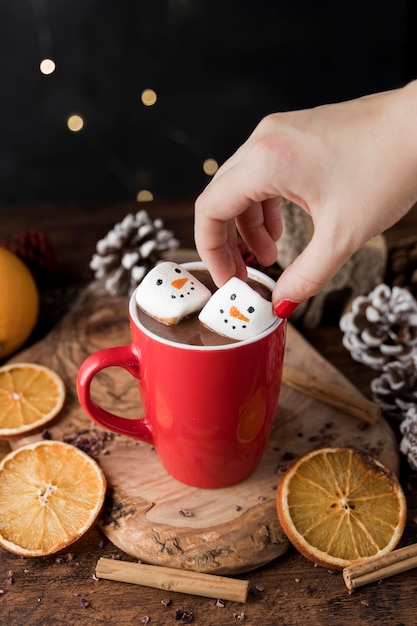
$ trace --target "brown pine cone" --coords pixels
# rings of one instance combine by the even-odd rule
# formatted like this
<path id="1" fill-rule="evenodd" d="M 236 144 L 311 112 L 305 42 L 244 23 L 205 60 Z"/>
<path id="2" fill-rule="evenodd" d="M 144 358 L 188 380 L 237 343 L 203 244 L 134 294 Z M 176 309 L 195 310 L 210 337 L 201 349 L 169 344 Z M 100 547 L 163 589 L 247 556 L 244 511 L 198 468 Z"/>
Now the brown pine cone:
<path id="1" fill-rule="evenodd" d="M 104 279 L 105 288 L 112 295 L 130 295 L 148 271 L 161 261 L 163 253 L 178 247 L 179 243 L 174 237 L 172 232 L 164 228 L 163 221 L 159 219 L 152 220 L 144 209 L 135 214 L 129 214 L 100 240 L 96 243 L 96 252 L 91 259 L 90 268 L 94 271 L 96 279 Z"/>
<path id="2" fill-rule="evenodd" d="M 400 450 L 407 458 L 409 464 L 412 469 L 417 470 L 417 407 L 413 406 L 408 410 L 405 418 L 400 425 L 400 429 L 402 436 L 400 443 Z"/>
<path id="3" fill-rule="evenodd" d="M 340 327 L 344 334 L 343 339 L 343 344 L 350 352 L 353 359 L 379 371 L 390 361 L 402 361 L 408 358 L 417 345 L 417 302 L 408 290 L 398 287 L 391 288 L 384 284 L 380 284 L 366 296 L 360 296 L 354 299 L 350 311 L 341 317 Z"/>
<path id="4" fill-rule="evenodd" d="M 381 408 L 387 416 L 397 419 L 403 420 L 408 409 L 417 404 L 417 352 L 415 352 L 403 361 L 394 361 L 386 363 L 380 376 L 371 381 L 371 390 L 373 395 L 373 399 Z"/>
<path id="5" fill-rule="evenodd" d="M 388 255 L 386 274 L 386 282 L 391 285 L 408 288 L 413 295 L 417 297 L 417 243 L 415 235 L 405 239 L 396 246 L 391 248 Z"/>

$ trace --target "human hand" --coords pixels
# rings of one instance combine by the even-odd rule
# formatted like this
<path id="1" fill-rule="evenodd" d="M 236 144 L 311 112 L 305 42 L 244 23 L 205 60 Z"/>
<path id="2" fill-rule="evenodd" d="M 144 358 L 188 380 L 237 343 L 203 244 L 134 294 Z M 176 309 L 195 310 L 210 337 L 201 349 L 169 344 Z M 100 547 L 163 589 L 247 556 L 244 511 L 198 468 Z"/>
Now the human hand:
<path id="1" fill-rule="evenodd" d="M 249 138 L 218 171 L 196 202 L 195 213 L 195 240 L 197 249 L 217 284 L 222 286 L 233 274 L 245 279 L 245 266 L 238 247 L 238 232 L 262 265 L 272 264 L 277 258 L 276 242 L 283 233 L 279 207 L 281 198 L 285 197 L 301 206 L 313 219 L 314 233 L 307 247 L 281 275 L 273 292 L 273 302 L 278 316 L 287 317 L 297 305 L 320 291 L 354 253 L 372 237 L 386 230 L 402 217 L 417 200 L 417 80 L 403 88 L 342 103 L 327 105 L 308 110 L 273 114 L 263 119 Z"/>

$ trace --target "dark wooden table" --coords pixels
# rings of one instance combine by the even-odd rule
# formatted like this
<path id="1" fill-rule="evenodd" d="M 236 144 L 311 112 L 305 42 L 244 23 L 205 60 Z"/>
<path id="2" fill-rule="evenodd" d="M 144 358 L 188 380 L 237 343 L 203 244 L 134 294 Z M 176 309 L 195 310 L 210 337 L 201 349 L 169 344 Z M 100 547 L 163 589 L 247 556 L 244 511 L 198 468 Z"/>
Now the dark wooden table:
<path id="1" fill-rule="evenodd" d="M 22 559 L 0 549 L 0 623 L 9 625 L 78 624 L 139 624 L 164 625 L 182 623 L 175 618 L 177 609 L 193 613 L 193 623 L 203 626 L 235 624 L 243 621 L 256 626 L 301 625 L 308 623 L 328 625 L 373 623 L 394 626 L 417 624 L 415 601 L 417 586 L 417 571 L 410 571 L 348 593 L 340 573 L 332 573 L 306 560 L 294 550 L 266 566 L 240 577 L 250 579 L 249 601 L 244 605 L 234 602 L 216 603 L 207 598 L 95 579 L 94 572 L 99 557 L 127 558 L 104 538 L 97 526 L 72 547 L 68 554 L 38 559 Z M 133 204 L 83 206 L 0 207 L 0 239 L 9 239 L 16 233 L 34 228 L 46 233 L 55 248 L 59 273 L 41 287 L 42 304 L 40 318 L 30 342 L 41 339 L 68 310 L 77 294 L 94 277 L 88 265 L 97 241 L 128 213 L 144 208 L 154 217 L 162 217 L 167 227 L 172 228 L 184 247 L 193 247 L 193 202 L 176 200 L 143 205 Z M 374 375 L 370 370 L 354 362 L 342 345 L 337 313 L 326 312 L 321 325 L 308 332 L 300 328 L 308 340 L 366 395 L 370 397 L 369 383 Z M 408 521 L 401 545 L 417 542 L 417 475 L 403 462 L 401 480 L 408 499 Z M 389 247 L 417 232 L 417 210 L 413 211 L 386 234 Z"/>

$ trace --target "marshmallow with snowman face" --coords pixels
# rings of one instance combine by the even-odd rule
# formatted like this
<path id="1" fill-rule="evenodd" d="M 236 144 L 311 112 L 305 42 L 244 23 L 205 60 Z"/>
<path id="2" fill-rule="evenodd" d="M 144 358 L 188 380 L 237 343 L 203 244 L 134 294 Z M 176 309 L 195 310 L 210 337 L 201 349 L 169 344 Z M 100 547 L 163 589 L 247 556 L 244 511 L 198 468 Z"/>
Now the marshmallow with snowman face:
<path id="1" fill-rule="evenodd" d="M 217 333 L 232 339 L 241 340 L 250 339 L 267 329 L 277 319 L 273 312 L 272 303 L 265 299 L 245 282 L 237 278 L 233 277 L 224 285 L 215 292 L 200 313 L 199 320 L 206 326 Z"/>
<path id="2" fill-rule="evenodd" d="M 143 279 L 136 289 L 135 295 L 137 304 L 145 313 L 166 325 L 175 325 L 183 318 L 199 310 L 204 306 L 211 296 L 210 290 L 179 264 L 167 261 L 156 265 Z"/>

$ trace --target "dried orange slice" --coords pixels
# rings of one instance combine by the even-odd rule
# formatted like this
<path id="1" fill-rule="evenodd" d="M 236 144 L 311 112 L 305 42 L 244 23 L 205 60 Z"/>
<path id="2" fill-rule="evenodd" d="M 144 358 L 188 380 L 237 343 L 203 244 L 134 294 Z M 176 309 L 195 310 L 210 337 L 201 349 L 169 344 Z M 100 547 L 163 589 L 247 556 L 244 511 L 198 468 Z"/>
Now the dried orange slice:
<path id="1" fill-rule="evenodd" d="M 50 440 L 41 440 L 18 448 L 4 457 L 0 464 L 0 545 L 11 552 L 26 557 L 38 557 L 55 553 L 71 544 L 83 535 L 95 522 L 103 505 L 106 488 L 106 480 L 102 471 L 94 459 L 71 444 Z"/>
<path id="2" fill-rule="evenodd" d="M 36 363 L 13 363 L 0 367 L 0 438 L 11 438 L 28 433 L 44 425 L 55 417 L 62 408 L 65 398 L 65 388 L 62 379 L 51 369 Z"/>
<path id="3" fill-rule="evenodd" d="M 293 463 L 283 475 L 277 491 L 277 511 L 282 528 L 293 545 L 307 558 L 330 569 L 341 569 L 371 556 L 380 556 L 394 549 L 401 537 L 406 521 L 406 500 L 400 484 L 396 477 L 376 459 L 365 453 L 353 449 L 336 447 L 315 450 L 305 454 Z"/>

